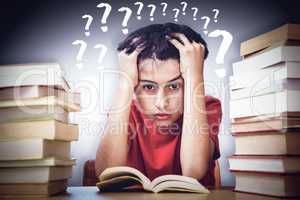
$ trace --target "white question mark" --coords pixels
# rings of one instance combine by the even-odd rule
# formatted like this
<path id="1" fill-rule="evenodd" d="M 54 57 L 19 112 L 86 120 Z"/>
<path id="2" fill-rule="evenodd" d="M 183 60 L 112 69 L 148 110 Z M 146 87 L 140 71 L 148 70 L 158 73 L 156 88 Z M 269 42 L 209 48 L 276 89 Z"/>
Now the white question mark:
<path id="1" fill-rule="evenodd" d="M 76 57 L 77 62 L 78 61 L 82 61 L 82 58 L 85 51 L 87 47 L 87 45 L 85 41 L 81 40 L 76 40 L 72 42 L 72 45 L 80 45 L 79 51 Z M 78 63 L 75 65 L 79 68 L 77 69 L 81 69 L 83 66 L 83 64 L 82 63 Z"/>
<path id="2" fill-rule="evenodd" d="M 161 2 L 163 3 L 159 4 L 163 6 L 163 10 L 161 11 L 163 11 L 162 15 L 165 16 L 166 16 L 166 11 L 168 4 L 164 2 Z"/>
<path id="3" fill-rule="evenodd" d="M 137 15 L 137 19 L 140 20 L 141 20 L 141 18 L 140 14 L 143 8 L 144 4 L 141 2 L 135 2 L 134 5 L 138 5 L 139 7 L 138 8 Z"/>
<path id="4" fill-rule="evenodd" d="M 196 21 L 197 20 L 197 16 L 196 18 L 198 12 L 198 8 L 196 7 L 192 7 L 191 10 L 194 10 L 193 16 L 193 20 Z"/>
<path id="5" fill-rule="evenodd" d="M 96 61 L 100 64 L 101 64 L 105 55 L 106 55 L 108 49 L 105 45 L 101 44 L 97 44 L 93 47 L 96 49 L 101 49 L 98 60 Z"/>
<path id="6" fill-rule="evenodd" d="M 217 54 L 216 61 L 217 64 L 223 64 L 224 62 L 224 57 L 230 46 L 232 42 L 233 38 L 233 37 L 230 33 L 225 30 L 214 30 L 214 31 L 209 33 L 208 37 L 217 37 L 222 36 L 223 38 L 223 39 L 218 52 Z"/>
<path id="7" fill-rule="evenodd" d="M 210 18 L 208 16 L 204 16 L 200 18 L 205 20 L 204 27 L 203 26 L 204 30 L 204 32 L 203 30 L 204 34 L 207 34 L 208 33 L 207 28 L 208 25 L 210 21 Z"/>
<path id="8" fill-rule="evenodd" d="M 93 20 L 93 17 L 90 15 L 85 14 L 85 15 L 82 16 L 82 19 L 88 18 L 87 22 L 85 26 L 85 31 L 86 29 L 85 34 L 86 36 L 90 36 L 90 33 L 89 28 Z"/>
<path id="9" fill-rule="evenodd" d="M 107 32 L 108 30 L 108 26 L 106 26 L 107 20 L 108 17 L 110 13 L 112 8 L 109 4 L 105 3 L 101 3 L 96 6 L 99 8 L 105 7 L 105 10 L 103 15 L 101 19 L 101 23 L 102 23 L 101 29 L 103 32 Z"/>
<path id="10" fill-rule="evenodd" d="M 217 19 L 219 12 L 219 10 L 218 9 L 214 9 L 211 11 L 215 12 L 214 18 L 214 22 L 215 22 L 219 21 Z"/>
<path id="11" fill-rule="evenodd" d="M 147 7 L 151 8 L 150 15 L 150 21 L 154 21 L 154 17 L 153 16 L 156 9 L 156 6 L 153 4 L 149 4 Z"/>
<path id="12" fill-rule="evenodd" d="M 180 11 L 179 9 L 175 8 L 173 10 L 175 13 L 174 17 L 174 21 L 176 21 L 177 23 L 178 19 L 177 18 Z"/>
<path id="13" fill-rule="evenodd" d="M 220 69 L 216 69 L 215 72 L 219 78 L 221 78 L 225 77 L 227 73 L 225 68 L 218 68 Z"/>
<path id="14" fill-rule="evenodd" d="M 183 5 L 182 11 L 182 15 L 186 15 L 185 11 L 188 4 L 186 3 L 188 2 L 182 2 L 179 4 Z"/>
<path id="15" fill-rule="evenodd" d="M 123 28 L 122 29 L 123 34 L 128 34 L 128 30 L 127 25 L 132 13 L 132 10 L 130 8 L 126 7 L 122 7 L 117 10 L 120 12 L 125 12 L 125 14 L 122 24 Z"/>

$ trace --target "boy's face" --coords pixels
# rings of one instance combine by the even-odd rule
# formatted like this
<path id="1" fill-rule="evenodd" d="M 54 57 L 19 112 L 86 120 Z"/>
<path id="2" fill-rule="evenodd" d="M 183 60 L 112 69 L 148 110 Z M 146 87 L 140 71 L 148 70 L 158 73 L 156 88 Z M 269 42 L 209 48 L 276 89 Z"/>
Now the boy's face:
<path id="1" fill-rule="evenodd" d="M 155 125 L 160 128 L 165 128 L 170 125 L 178 119 L 183 112 L 184 92 L 184 82 L 181 76 L 178 60 L 174 59 L 169 59 L 164 61 L 156 59 L 145 59 L 140 62 L 138 67 L 139 69 L 139 81 L 138 85 L 135 90 L 136 98 L 140 112 L 142 112 L 149 118 L 153 120 Z M 156 114 L 168 114 L 163 116 L 159 116 Z"/>

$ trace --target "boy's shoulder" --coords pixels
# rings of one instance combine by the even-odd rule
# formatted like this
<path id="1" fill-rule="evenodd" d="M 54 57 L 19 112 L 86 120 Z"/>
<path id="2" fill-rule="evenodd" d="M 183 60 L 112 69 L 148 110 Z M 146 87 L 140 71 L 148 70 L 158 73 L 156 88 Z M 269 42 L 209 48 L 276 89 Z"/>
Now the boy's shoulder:
<path id="1" fill-rule="evenodd" d="M 218 98 L 211 96 L 207 95 L 209 96 L 205 96 L 206 106 L 206 108 L 208 116 L 212 116 L 213 115 L 217 117 L 217 118 L 221 118 L 222 114 L 222 109 L 221 102 Z"/>
<path id="2" fill-rule="evenodd" d="M 217 104 L 221 104 L 221 102 L 218 98 L 208 95 L 206 96 L 205 97 L 206 105 Z"/>

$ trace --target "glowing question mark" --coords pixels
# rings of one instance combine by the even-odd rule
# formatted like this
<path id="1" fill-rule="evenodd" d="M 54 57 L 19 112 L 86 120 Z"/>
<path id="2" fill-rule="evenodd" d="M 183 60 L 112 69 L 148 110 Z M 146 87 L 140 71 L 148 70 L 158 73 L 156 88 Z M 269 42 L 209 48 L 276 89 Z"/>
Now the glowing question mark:
<path id="1" fill-rule="evenodd" d="M 175 13 L 174 17 L 174 21 L 176 21 L 177 23 L 178 19 L 177 18 L 180 11 L 179 9 L 175 8 L 171 11 L 174 11 Z"/>
<path id="2" fill-rule="evenodd" d="M 208 16 L 204 16 L 200 18 L 205 20 L 204 27 L 203 26 L 204 30 L 204 32 L 203 30 L 204 34 L 207 34 L 208 33 L 207 28 L 208 25 L 210 21 L 210 18 Z"/>
<path id="3" fill-rule="evenodd" d="M 127 25 L 132 13 L 132 10 L 130 8 L 126 7 L 122 7 L 117 10 L 120 12 L 125 12 L 125 14 L 122 24 L 123 28 L 122 29 L 123 34 L 128 34 L 128 30 Z"/>
<path id="4" fill-rule="evenodd" d="M 197 16 L 196 18 L 198 12 L 198 8 L 196 7 L 192 7 L 191 10 L 194 10 L 193 16 L 193 20 L 196 21 L 197 20 Z"/>
<path id="5" fill-rule="evenodd" d="M 142 2 L 135 2 L 134 5 L 138 5 L 139 7 L 138 8 L 137 15 L 137 19 L 140 20 L 141 20 L 141 18 L 140 14 L 144 5 Z"/>
<path id="6" fill-rule="evenodd" d="M 105 45 L 101 44 L 97 44 L 93 47 L 96 49 L 101 49 L 98 60 L 96 61 L 100 64 L 101 64 L 105 55 L 106 55 L 108 49 Z"/>
<path id="7" fill-rule="evenodd" d="M 101 23 L 102 23 L 101 29 L 103 32 L 107 32 L 108 30 L 108 26 L 106 26 L 107 20 L 108 17 L 110 13 L 112 8 L 109 4 L 105 3 L 101 3 L 97 5 L 97 8 L 100 8 L 105 7 L 105 10 L 103 15 L 101 19 Z"/>
<path id="8" fill-rule="evenodd" d="M 90 15 L 85 14 L 85 15 L 82 16 L 82 19 L 88 18 L 87 22 L 85 26 L 85 31 L 86 29 L 85 34 L 86 36 L 90 36 L 90 33 L 89 28 L 93 20 L 93 17 Z"/>
<path id="9" fill-rule="evenodd" d="M 217 19 L 219 12 L 219 10 L 218 9 L 214 9 L 211 11 L 215 12 L 214 18 L 214 22 L 215 22 L 219 21 Z"/>
<path id="10" fill-rule="evenodd" d="M 151 8 L 150 15 L 150 21 L 154 21 L 154 17 L 153 16 L 156 9 L 156 6 L 153 4 L 149 4 L 147 7 Z"/>
<path id="11" fill-rule="evenodd" d="M 188 2 L 182 2 L 179 4 L 183 5 L 182 11 L 182 15 L 186 15 L 185 11 L 188 4 L 186 3 Z"/>
<path id="12" fill-rule="evenodd" d="M 82 61 L 82 58 L 85 51 L 87 47 L 87 45 L 85 41 L 81 40 L 76 40 L 72 42 L 72 45 L 80 45 L 79 51 L 76 57 L 77 62 L 78 61 Z M 82 63 L 78 63 L 75 65 L 79 68 L 77 69 L 81 69 L 83 66 L 83 64 Z"/>
<path id="13" fill-rule="evenodd" d="M 233 37 L 230 33 L 225 30 L 216 30 L 214 31 L 209 33 L 208 37 L 217 37 L 222 36 L 223 38 L 223 39 L 218 52 L 217 54 L 216 61 L 217 64 L 223 64 L 224 62 L 224 57 L 230 46 L 232 42 L 233 38 Z"/>
<path id="14" fill-rule="evenodd" d="M 227 72 L 225 68 L 218 68 L 220 69 L 216 69 L 215 72 L 219 78 L 222 78 L 226 76 Z"/>
<path id="15" fill-rule="evenodd" d="M 166 16 L 166 11 L 168 4 L 164 2 L 161 2 L 163 3 L 159 4 L 163 6 L 163 10 L 161 11 L 163 11 L 162 15 L 165 16 Z"/>

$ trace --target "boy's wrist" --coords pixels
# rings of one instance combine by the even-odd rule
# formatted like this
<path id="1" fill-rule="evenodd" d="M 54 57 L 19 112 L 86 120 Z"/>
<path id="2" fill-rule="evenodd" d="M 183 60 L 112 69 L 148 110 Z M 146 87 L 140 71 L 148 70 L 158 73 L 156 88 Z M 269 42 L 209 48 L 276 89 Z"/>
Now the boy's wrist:
<path id="1" fill-rule="evenodd" d="M 182 74 L 185 84 L 187 83 L 195 85 L 193 84 L 196 84 L 197 85 L 205 83 L 204 82 L 204 78 L 203 74 L 187 73 L 183 73 L 185 74 Z"/>
<path id="2" fill-rule="evenodd" d="M 118 86 L 120 90 L 124 91 L 125 92 L 132 92 L 134 91 L 134 87 L 135 87 L 133 82 L 123 77 L 120 77 L 119 80 Z"/>

